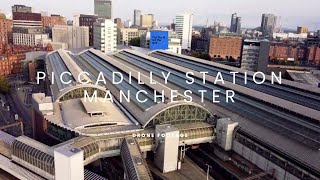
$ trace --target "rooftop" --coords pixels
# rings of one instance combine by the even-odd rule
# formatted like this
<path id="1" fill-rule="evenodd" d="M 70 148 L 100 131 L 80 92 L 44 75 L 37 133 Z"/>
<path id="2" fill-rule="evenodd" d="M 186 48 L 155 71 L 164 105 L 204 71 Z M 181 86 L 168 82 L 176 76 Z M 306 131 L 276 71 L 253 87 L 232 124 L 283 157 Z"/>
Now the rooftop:
<path id="1" fill-rule="evenodd" d="M 293 81 L 309 85 L 318 87 L 320 83 L 320 70 L 308 71 L 299 71 L 287 70 L 288 75 L 292 78 Z"/>

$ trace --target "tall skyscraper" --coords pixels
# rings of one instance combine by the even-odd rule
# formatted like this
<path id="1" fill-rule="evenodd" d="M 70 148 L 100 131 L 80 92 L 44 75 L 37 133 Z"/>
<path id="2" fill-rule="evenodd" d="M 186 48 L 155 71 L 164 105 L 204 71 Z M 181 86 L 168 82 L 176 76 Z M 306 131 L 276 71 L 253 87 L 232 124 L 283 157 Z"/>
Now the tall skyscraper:
<path id="1" fill-rule="evenodd" d="M 261 30 L 264 36 L 269 36 L 267 35 L 271 36 L 274 33 L 277 20 L 276 16 L 272 14 L 263 14 L 262 17 L 261 26 Z"/>
<path id="2" fill-rule="evenodd" d="M 236 13 L 232 14 L 231 20 L 230 31 L 230 32 L 235 33 L 236 33 L 240 34 L 241 32 L 241 19 L 242 21 L 241 17 L 239 17 L 238 18 L 237 13 Z"/>
<path id="3" fill-rule="evenodd" d="M 116 51 L 117 41 L 117 29 L 116 25 L 112 20 L 106 19 L 99 19 L 98 21 L 94 23 L 94 48 L 100 50 L 105 53 L 110 53 Z"/>
<path id="4" fill-rule="evenodd" d="M 189 50 L 191 49 L 192 32 L 193 20 L 193 14 L 178 14 L 175 19 L 175 29 L 178 35 L 178 37 L 181 41 L 182 49 Z"/>
<path id="5" fill-rule="evenodd" d="M 236 27 L 236 23 L 237 15 L 235 12 L 233 15 L 232 13 L 231 19 L 230 32 L 234 32 L 235 33 L 237 28 Z"/>
<path id="6" fill-rule="evenodd" d="M 140 10 L 134 10 L 134 26 L 140 26 L 140 19 L 142 14 Z"/>
<path id="7" fill-rule="evenodd" d="M 242 21 L 241 23 L 242 19 L 241 17 L 237 17 L 236 20 L 236 32 L 237 34 L 241 34 L 241 25 Z"/>
<path id="8" fill-rule="evenodd" d="M 100 17 L 103 18 L 107 19 L 111 19 L 112 17 L 112 1 L 110 0 L 94 0 L 94 13 Z"/>

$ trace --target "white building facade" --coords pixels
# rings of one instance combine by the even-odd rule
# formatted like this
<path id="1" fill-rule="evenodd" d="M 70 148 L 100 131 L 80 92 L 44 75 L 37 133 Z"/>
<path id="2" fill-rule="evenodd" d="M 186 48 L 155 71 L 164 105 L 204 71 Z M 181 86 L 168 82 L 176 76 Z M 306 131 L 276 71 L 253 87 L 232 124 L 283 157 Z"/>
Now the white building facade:
<path id="1" fill-rule="evenodd" d="M 178 35 L 178 37 L 181 41 L 182 49 L 189 50 L 191 50 L 192 31 L 193 21 L 193 14 L 178 14 L 175 19 L 175 28 Z"/>
<path id="2" fill-rule="evenodd" d="M 117 27 L 115 23 L 111 20 L 105 19 L 100 19 L 99 21 L 94 24 L 94 48 L 100 50 L 105 53 L 109 53 L 114 52 L 117 50 Z"/>
<path id="3" fill-rule="evenodd" d="M 49 34 L 33 34 L 17 33 L 13 33 L 13 44 L 18 45 L 33 46 L 42 44 L 43 41 L 49 40 L 48 35 Z"/>
<path id="4" fill-rule="evenodd" d="M 53 42 L 58 43 L 63 43 L 67 44 L 67 48 L 69 49 L 76 48 L 80 48 L 89 47 L 89 28 L 84 26 L 80 27 L 81 26 L 54 26 L 52 30 L 52 38 Z"/>

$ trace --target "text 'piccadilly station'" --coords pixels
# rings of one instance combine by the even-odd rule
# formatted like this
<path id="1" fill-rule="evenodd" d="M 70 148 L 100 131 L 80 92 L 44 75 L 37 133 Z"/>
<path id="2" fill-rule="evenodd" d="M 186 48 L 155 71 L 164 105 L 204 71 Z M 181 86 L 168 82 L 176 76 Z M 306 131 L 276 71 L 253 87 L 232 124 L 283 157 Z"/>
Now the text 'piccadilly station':
<path id="1" fill-rule="evenodd" d="M 306 88 L 298 83 L 283 80 L 281 85 L 271 83 L 271 76 L 267 76 L 265 83 L 258 85 L 252 80 L 253 72 L 248 72 L 248 82 L 244 83 L 244 70 L 165 51 L 153 51 L 147 54 L 127 49 L 108 55 L 92 48 L 78 53 L 60 49 L 47 54 L 45 61 L 46 69 L 46 93 L 33 94 L 34 117 L 33 122 L 39 142 L 23 136 L 16 138 L 5 134 L 6 156 L 18 164 L 34 172 L 39 176 L 49 179 L 64 179 L 64 177 L 72 177 L 79 179 L 89 176 L 84 166 L 102 158 L 117 156 L 121 157 L 127 179 L 153 179 L 145 158 L 149 152 L 153 155 L 155 165 L 163 173 L 179 170 L 187 147 L 196 148 L 201 144 L 210 143 L 215 147 L 215 153 L 228 154 L 229 150 L 240 154 L 247 159 L 256 158 L 256 165 L 263 170 L 274 169 L 274 176 L 280 179 L 283 175 L 307 179 L 317 179 L 320 175 L 320 112 L 320 91 L 315 87 Z M 215 79 L 216 73 L 221 72 L 226 82 L 223 84 L 203 83 L 201 72 L 208 72 L 208 79 Z M 112 83 L 112 72 L 121 72 L 124 80 L 119 84 Z M 130 93 L 130 102 L 120 101 L 119 90 Z M 191 85 L 186 83 L 185 72 L 193 72 L 195 82 Z M 234 90 L 234 103 L 226 102 L 227 90 Z M 217 103 L 211 102 L 215 95 L 211 93 L 201 94 L 198 89 L 209 91 L 217 90 Z M 52 147 L 42 143 L 47 138 L 55 139 L 58 143 Z M 85 101 L 85 93 L 97 95 L 97 101 Z M 93 83 L 81 84 L 77 76 L 83 71 L 88 72 L 90 76 L 82 75 L 82 80 Z M 105 75 L 106 83 L 95 84 L 101 71 Z M 186 97 L 182 92 L 191 90 L 192 103 L 184 101 Z M 151 94 L 162 91 L 166 101 L 163 102 Z M 64 72 L 70 72 L 71 76 L 63 76 L 63 81 L 72 83 L 65 84 L 60 81 L 59 75 Z M 161 72 L 172 73 L 166 84 Z M 233 78 L 229 71 L 239 72 L 236 76 L 237 84 L 232 83 Z M 138 102 L 136 93 L 142 90 L 149 93 L 139 93 L 139 99 L 146 99 L 145 103 Z M 109 91 L 113 97 L 113 102 L 103 99 Z M 172 98 L 171 90 L 176 90 L 181 93 Z M 152 72 L 156 84 L 150 83 L 150 72 Z M 141 79 L 145 84 L 138 83 L 138 72 Z M 129 84 L 129 73 L 132 79 Z"/>

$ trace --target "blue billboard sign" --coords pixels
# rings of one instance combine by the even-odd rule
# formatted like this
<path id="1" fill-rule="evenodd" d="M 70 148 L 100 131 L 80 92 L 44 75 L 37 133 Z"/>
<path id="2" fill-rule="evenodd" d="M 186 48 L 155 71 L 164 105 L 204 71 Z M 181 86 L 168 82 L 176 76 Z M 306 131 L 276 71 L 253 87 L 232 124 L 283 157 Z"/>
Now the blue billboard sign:
<path id="1" fill-rule="evenodd" d="M 150 49 L 153 50 L 167 50 L 168 48 L 168 31 L 151 31 L 150 34 Z"/>

